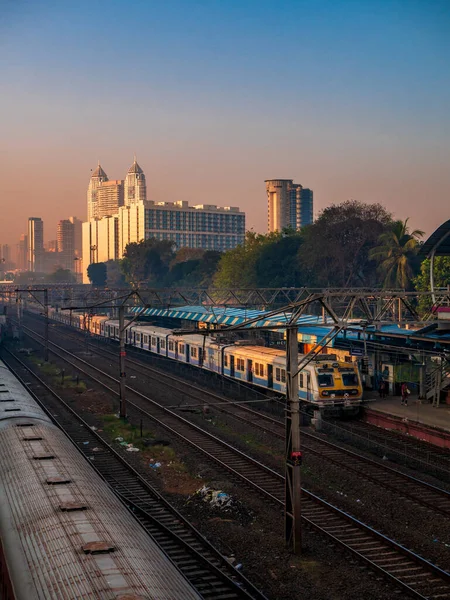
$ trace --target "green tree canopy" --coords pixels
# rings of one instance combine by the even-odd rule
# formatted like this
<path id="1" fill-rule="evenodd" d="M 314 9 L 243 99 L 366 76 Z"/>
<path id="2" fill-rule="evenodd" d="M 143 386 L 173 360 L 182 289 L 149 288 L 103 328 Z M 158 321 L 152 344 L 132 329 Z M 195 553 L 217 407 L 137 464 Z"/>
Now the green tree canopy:
<path id="1" fill-rule="evenodd" d="M 332 205 L 323 210 L 315 222 L 304 229 L 304 241 L 299 250 L 299 258 L 303 268 L 307 269 L 313 278 L 311 284 L 319 286 L 329 286 L 342 287 L 375 285 L 377 281 L 376 270 L 376 264 L 369 256 L 369 252 L 376 244 L 381 234 L 386 231 L 391 221 L 391 216 L 381 204 L 365 204 L 354 200 L 350 200 L 338 205 Z"/>
<path id="2" fill-rule="evenodd" d="M 158 240 L 151 238 L 137 243 L 131 243 L 126 246 L 123 259 L 121 264 L 126 281 L 136 288 L 144 284 L 156 287 L 162 285 L 165 277 L 169 270 L 169 265 L 173 257 L 173 242 L 166 240 Z"/>
<path id="3" fill-rule="evenodd" d="M 411 288 L 411 281 L 414 275 L 414 271 L 418 268 L 417 254 L 419 249 L 419 238 L 423 236 L 423 232 L 419 230 L 409 231 L 408 222 L 408 218 L 405 221 L 397 220 L 392 223 L 388 229 L 379 236 L 379 245 L 372 249 L 370 253 L 370 258 L 377 261 L 379 265 L 379 270 L 384 279 L 383 283 L 384 287 L 399 287 L 405 289 Z"/>
<path id="4" fill-rule="evenodd" d="M 446 256 L 436 257 L 434 263 L 434 282 L 435 288 L 444 288 L 450 285 L 450 257 Z M 413 280 L 414 287 L 418 291 L 430 291 L 430 270 L 431 262 L 429 259 L 425 259 L 421 264 L 420 271 Z M 419 312 L 423 315 L 427 313 L 432 307 L 432 301 L 430 296 L 424 296 L 419 298 Z"/>
<path id="5" fill-rule="evenodd" d="M 172 262 L 170 270 L 165 281 L 167 287 L 173 286 L 182 287 L 196 286 L 201 287 L 209 287 L 221 256 L 220 252 L 214 251 L 201 251 L 195 250 L 195 253 L 183 252 L 190 249 L 181 248 Z M 179 253 L 187 260 L 180 260 Z M 195 256 L 198 258 L 187 258 L 190 256 Z"/>
<path id="6" fill-rule="evenodd" d="M 53 273 L 49 275 L 48 280 L 55 283 L 72 283 L 76 281 L 75 275 L 69 269 L 57 268 Z"/>
<path id="7" fill-rule="evenodd" d="M 87 270 L 87 274 L 90 281 L 93 286 L 98 287 L 103 287 L 106 285 L 107 277 L 107 268 L 105 262 L 100 262 L 98 263 L 92 263 L 88 266 Z"/>

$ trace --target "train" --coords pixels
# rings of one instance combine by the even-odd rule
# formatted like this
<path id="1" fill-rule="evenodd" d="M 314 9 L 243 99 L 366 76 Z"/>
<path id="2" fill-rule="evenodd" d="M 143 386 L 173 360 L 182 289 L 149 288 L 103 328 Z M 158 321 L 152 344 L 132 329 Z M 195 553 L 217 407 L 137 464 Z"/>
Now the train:
<path id="1" fill-rule="evenodd" d="M 162 600 L 200 600 L 200 596 L 171 561 L 149 536 L 63 432 L 54 424 L 4 363 L 0 360 L 0 446 L 2 458 L 0 465 L 0 596 L 3 600 L 71 600 L 75 598 L 86 600 L 136 599 L 155 598 Z"/>
<path id="2" fill-rule="evenodd" d="M 286 353 L 284 349 L 255 345 L 252 341 L 238 340 L 231 342 L 221 338 L 219 329 L 216 336 L 208 336 L 193 332 L 186 335 L 177 335 L 176 330 L 157 326 L 142 322 L 136 322 L 129 325 L 126 330 L 126 344 L 133 347 L 202 369 L 282 395 L 286 395 Z M 308 411 L 321 410 L 324 416 L 353 416 L 358 414 L 362 403 L 363 388 L 357 362 L 339 359 L 335 354 L 320 354 L 299 372 L 299 398 Z M 88 329 L 92 334 L 115 341 L 119 339 L 119 322 L 104 315 L 87 315 L 83 313 L 70 313 L 51 309 L 49 317 L 73 327 Z"/>

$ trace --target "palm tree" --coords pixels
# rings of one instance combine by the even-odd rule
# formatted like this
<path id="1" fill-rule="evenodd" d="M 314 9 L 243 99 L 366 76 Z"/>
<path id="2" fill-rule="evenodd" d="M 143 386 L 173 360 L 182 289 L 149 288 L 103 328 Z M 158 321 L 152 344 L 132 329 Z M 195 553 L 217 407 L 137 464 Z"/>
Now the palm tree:
<path id="1" fill-rule="evenodd" d="M 423 236 L 424 232 L 420 230 L 409 231 L 408 224 L 408 218 L 405 221 L 399 220 L 393 222 L 388 230 L 381 234 L 379 238 L 380 245 L 370 251 L 370 258 L 379 262 L 379 269 L 384 277 L 383 287 L 398 287 L 407 289 L 410 285 L 413 274 L 412 264 L 419 250 L 419 238 Z"/>

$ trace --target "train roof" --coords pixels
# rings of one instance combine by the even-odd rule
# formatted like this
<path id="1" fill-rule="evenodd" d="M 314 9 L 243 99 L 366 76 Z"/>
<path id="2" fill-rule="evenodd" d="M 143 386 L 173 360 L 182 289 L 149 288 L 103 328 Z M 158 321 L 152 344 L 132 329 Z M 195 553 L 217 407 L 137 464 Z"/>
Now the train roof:
<path id="1" fill-rule="evenodd" d="M 50 422 L 49 418 L 46 414 L 35 401 L 28 391 L 11 372 L 7 367 L 3 361 L 0 361 L 0 421 L 7 420 L 14 418 L 26 419 L 31 418 L 40 420 Z"/>
<path id="2" fill-rule="evenodd" d="M 199 596 L 179 571 L 121 503 L 103 480 L 95 474 L 91 466 L 59 429 L 50 423 L 39 421 L 18 428 L 14 419 L 0 422 L 0 450 L 2 457 L 0 465 L 0 531 L 8 568 L 17 600 L 72 600 L 77 597 L 86 600 L 107 600 L 127 595 L 164 600 L 199 600 Z M 57 478 L 61 478 L 67 482 L 56 485 Z M 41 455 L 47 460 L 37 460 Z"/>

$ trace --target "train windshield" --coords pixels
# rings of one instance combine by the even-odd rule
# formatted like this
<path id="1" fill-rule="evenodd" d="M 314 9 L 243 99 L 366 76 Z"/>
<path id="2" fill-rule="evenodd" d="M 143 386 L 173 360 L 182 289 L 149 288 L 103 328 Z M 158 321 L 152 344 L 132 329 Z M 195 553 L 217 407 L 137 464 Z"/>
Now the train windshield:
<path id="1" fill-rule="evenodd" d="M 343 385 L 346 386 L 357 386 L 358 384 L 358 378 L 356 373 L 343 373 L 342 375 Z"/>
<path id="2" fill-rule="evenodd" d="M 318 383 L 320 387 L 329 387 L 333 386 L 333 376 L 330 374 L 319 374 L 318 377 Z"/>

